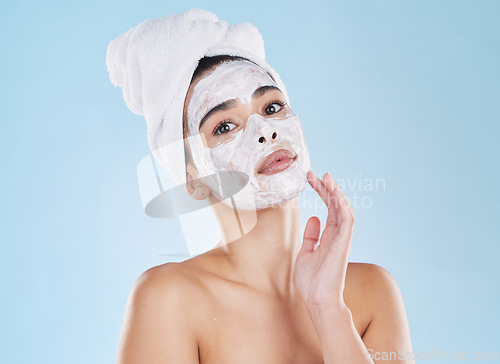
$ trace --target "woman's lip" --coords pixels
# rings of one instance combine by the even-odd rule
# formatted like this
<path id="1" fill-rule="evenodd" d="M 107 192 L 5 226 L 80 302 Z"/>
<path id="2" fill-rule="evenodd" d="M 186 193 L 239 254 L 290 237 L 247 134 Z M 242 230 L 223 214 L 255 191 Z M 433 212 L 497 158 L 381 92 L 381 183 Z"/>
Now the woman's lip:
<path id="1" fill-rule="evenodd" d="M 280 161 L 275 162 L 270 165 L 263 170 L 260 174 L 265 175 L 272 175 L 280 172 L 288 168 L 295 160 L 295 158 L 287 158 Z"/>
<path id="2" fill-rule="evenodd" d="M 285 149 L 279 149 L 268 156 L 261 162 L 259 164 L 257 169 L 257 173 L 266 175 L 270 175 L 278 173 L 284 170 L 290 166 L 296 159 L 296 155 L 289 150 Z"/>

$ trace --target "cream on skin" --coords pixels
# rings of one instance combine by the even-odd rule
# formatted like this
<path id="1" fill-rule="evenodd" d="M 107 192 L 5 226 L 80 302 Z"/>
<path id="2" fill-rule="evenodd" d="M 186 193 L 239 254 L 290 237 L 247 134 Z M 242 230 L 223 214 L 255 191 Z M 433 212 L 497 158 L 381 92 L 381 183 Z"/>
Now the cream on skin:
<path id="1" fill-rule="evenodd" d="M 207 136 L 200 134 L 200 124 L 211 110 L 225 103 L 227 107 L 243 104 L 246 110 L 251 110 L 255 97 L 254 92 L 263 87 L 278 88 L 273 79 L 260 67 L 250 61 L 241 60 L 223 63 L 196 84 L 187 111 L 188 136 L 194 163 L 201 177 L 217 175 L 218 179 L 210 178 L 204 180 L 214 194 L 231 207 L 232 201 L 223 193 L 225 188 L 240 191 L 232 196 L 237 209 L 254 211 L 277 205 L 298 196 L 303 190 L 307 182 L 307 172 L 310 168 L 309 155 L 300 120 L 289 108 L 273 102 L 271 110 L 277 111 L 269 115 L 262 115 L 258 113 L 234 113 L 232 120 L 223 120 L 224 128 L 217 128 L 210 138 L 212 146 L 207 144 Z M 265 160 L 270 154 L 282 149 L 283 155 L 274 154 L 274 159 L 284 158 L 281 162 L 274 163 L 264 170 L 261 168 L 273 160 Z M 217 174 L 223 171 L 242 172 L 248 176 L 248 183 L 243 188 L 241 173 L 230 174 Z"/>

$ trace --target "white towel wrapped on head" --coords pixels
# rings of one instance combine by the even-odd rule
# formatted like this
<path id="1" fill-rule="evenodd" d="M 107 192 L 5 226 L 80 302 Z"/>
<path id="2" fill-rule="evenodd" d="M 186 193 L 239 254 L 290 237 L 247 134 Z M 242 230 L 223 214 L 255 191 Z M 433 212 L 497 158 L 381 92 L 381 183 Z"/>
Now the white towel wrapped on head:
<path id="1" fill-rule="evenodd" d="M 206 56 L 227 55 L 244 57 L 258 64 L 272 76 L 288 101 L 286 90 L 279 76 L 265 61 L 264 43 L 260 34 L 254 26 L 248 23 L 230 25 L 225 21 L 219 20 L 215 14 L 201 9 L 192 9 L 183 13 L 145 21 L 125 32 L 111 42 L 108 47 L 106 61 L 112 83 L 123 88 L 123 95 L 128 108 L 135 114 L 144 115 L 147 123 L 148 144 L 154 156 L 170 173 L 174 182 L 183 187 L 186 181 L 183 143 L 179 143 L 183 138 L 182 120 L 184 103 L 193 73 L 200 59 Z M 168 145 L 172 147 L 163 148 Z"/>

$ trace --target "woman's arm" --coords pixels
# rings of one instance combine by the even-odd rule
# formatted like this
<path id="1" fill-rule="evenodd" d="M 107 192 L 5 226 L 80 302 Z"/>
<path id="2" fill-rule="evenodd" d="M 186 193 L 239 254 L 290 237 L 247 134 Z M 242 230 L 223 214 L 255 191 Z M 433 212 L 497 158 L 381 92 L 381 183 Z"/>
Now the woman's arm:
<path id="1" fill-rule="evenodd" d="M 352 290 L 357 289 L 363 290 L 364 307 L 367 315 L 371 318 L 361 339 L 354 325 L 350 311 L 344 304 L 340 307 L 317 307 L 309 306 L 309 311 L 321 341 L 325 359 L 325 363 L 333 362 L 352 363 L 396 363 L 413 364 L 410 335 L 403 302 L 399 289 L 394 279 L 389 272 L 377 265 L 356 263 L 356 267 L 347 281 L 346 285 L 353 284 Z M 360 353 L 365 353 L 365 358 L 353 357 L 351 353 Z"/>
<path id="2" fill-rule="evenodd" d="M 322 181 L 309 171 L 307 179 L 328 207 L 328 215 L 325 228 L 320 237 L 320 223 L 317 217 L 310 218 L 306 225 L 303 244 L 297 258 L 295 270 L 295 282 L 305 302 L 321 343 L 325 364 L 341 363 L 346 364 L 358 364 L 379 362 L 377 354 L 371 357 L 367 347 L 374 351 L 411 350 L 408 330 L 401 298 L 397 286 L 388 273 L 375 269 L 368 285 L 370 293 L 365 304 L 372 308 L 371 320 L 362 340 L 355 328 L 350 311 L 344 301 L 344 290 L 354 222 L 353 210 L 345 196 L 329 174 L 325 174 Z M 399 357 L 393 362 L 404 363 L 413 363 L 412 359 L 406 360 Z"/>
<path id="3" fill-rule="evenodd" d="M 344 305 L 327 307 L 308 305 L 308 310 L 321 343 L 324 362 L 326 364 L 340 363 L 347 364 L 362 364 L 375 363 L 369 358 L 367 350 L 356 329 L 352 320 L 352 316 L 350 310 Z"/>
<path id="4" fill-rule="evenodd" d="M 189 309 L 194 301 L 189 295 L 190 290 L 186 289 L 187 280 L 175 265 L 175 263 L 169 263 L 164 265 L 152 268 L 142 274 L 134 285 L 127 302 L 125 316 L 119 343 L 117 360 L 118 364 L 168 363 L 191 364 L 199 363 L 197 342 L 195 334 L 194 318 L 185 312 L 195 312 Z"/>

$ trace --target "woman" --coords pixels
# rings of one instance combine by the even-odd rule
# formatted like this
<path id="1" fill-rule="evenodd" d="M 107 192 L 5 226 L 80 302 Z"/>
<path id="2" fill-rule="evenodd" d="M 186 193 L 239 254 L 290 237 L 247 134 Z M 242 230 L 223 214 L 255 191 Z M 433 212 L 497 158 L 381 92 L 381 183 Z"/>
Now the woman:
<path id="1" fill-rule="evenodd" d="M 346 197 L 328 173 L 320 180 L 309 170 L 308 155 L 299 120 L 291 110 L 284 86 L 275 72 L 260 57 L 244 57 L 243 51 L 236 55 L 206 55 L 198 60 L 183 100 L 182 132 L 185 139 L 185 174 L 187 191 L 193 199 L 209 201 L 220 225 L 223 240 L 217 247 L 206 253 L 180 263 L 168 263 L 149 269 L 137 281 L 130 295 L 119 345 L 118 363 L 361 363 L 386 362 L 413 363 L 407 354 L 411 351 L 409 332 L 402 299 L 395 281 L 387 271 L 377 265 L 348 262 L 354 220 L 353 211 Z M 303 235 L 300 230 L 297 198 L 307 181 L 329 208 L 326 225 L 322 233 L 318 217 L 309 218 Z M 206 178 L 222 171 L 235 172 L 224 180 Z M 248 177 L 244 184 L 237 184 L 241 173 Z M 222 190 L 232 190 L 230 200 Z"/>

